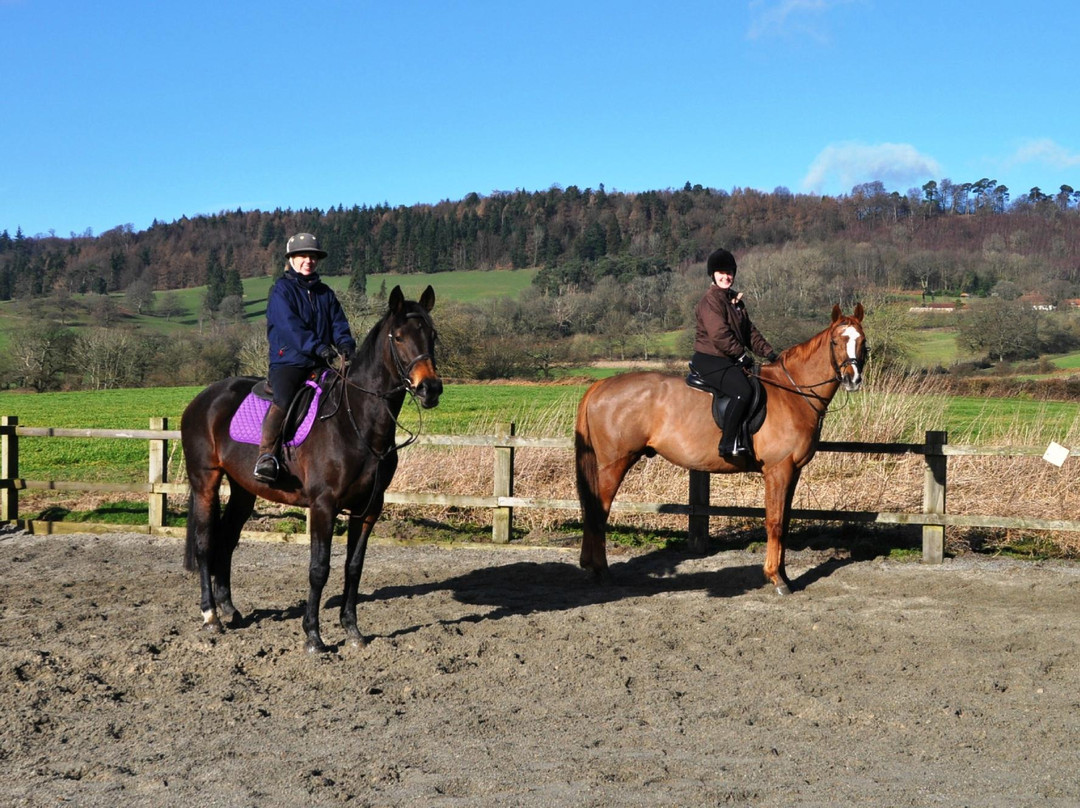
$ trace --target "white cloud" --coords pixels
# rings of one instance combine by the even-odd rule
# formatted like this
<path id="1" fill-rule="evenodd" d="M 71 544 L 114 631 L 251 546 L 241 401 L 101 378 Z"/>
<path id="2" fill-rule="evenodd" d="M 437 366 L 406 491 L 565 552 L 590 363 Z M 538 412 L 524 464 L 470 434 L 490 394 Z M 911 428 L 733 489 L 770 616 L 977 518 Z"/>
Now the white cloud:
<path id="1" fill-rule="evenodd" d="M 904 185 L 919 184 L 941 175 L 941 168 L 936 160 L 919 152 L 909 144 L 886 143 L 870 145 L 854 142 L 830 144 L 817 155 L 802 183 L 803 190 L 820 193 L 828 189 L 832 192 L 847 193 L 853 186 L 867 182 L 880 181 L 895 190 L 905 191 Z"/>
<path id="2" fill-rule="evenodd" d="M 821 17 L 834 8 L 857 0 L 752 0 L 749 4 L 751 16 L 750 27 L 747 34 L 748 38 L 755 39 L 770 35 L 802 35 L 822 41 L 827 38 L 819 24 Z"/>
<path id="3" fill-rule="evenodd" d="M 1029 140 L 1023 143 L 1006 162 L 1008 167 L 1032 163 L 1046 165 L 1056 169 L 1065 169 L 1080 166 L 1080 154 L 1068 150 L 1049 138 Z"/>

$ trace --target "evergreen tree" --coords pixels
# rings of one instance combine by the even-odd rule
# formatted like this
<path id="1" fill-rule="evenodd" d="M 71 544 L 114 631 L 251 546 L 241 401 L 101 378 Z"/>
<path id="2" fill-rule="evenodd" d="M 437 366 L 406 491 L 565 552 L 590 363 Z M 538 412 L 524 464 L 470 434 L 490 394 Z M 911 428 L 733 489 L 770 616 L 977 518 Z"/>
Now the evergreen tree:
<path id="1" fill-rule="evenodd" d="M 224 282 L 224 297 L 234 297 L 243 298 L 244 294 L 243 284 L 238 270 L 234 267 L 230 267 L 225 271 Z"/>
<path id="2" fill-rule="evenodd" d="M 206 293 L 204 301 L 206 309 L 212 312 L 217 311 L 226 294 L 225 272 L 219 257 L 218 251 L 215 247 L 209 253 L 206 270 Z"/>

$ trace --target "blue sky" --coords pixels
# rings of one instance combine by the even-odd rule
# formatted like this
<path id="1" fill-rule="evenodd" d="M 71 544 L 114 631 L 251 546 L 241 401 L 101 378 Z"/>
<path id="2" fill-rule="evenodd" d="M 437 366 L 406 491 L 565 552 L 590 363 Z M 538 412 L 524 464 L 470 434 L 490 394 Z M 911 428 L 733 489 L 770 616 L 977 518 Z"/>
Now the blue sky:
<path id="1" fill-rule="evenodd" d="M 467 194 L 573 185 L 627 192 L 680 187 L 688 181 L 727 191 L 737 187 L 837 195 L 874 179 L 901 193 L 935 178 L 969 183 L 987 177 L 1007 186 L 1014 200 L 1035 186 L 1054 194 L 1063 183 L 1080 189 L 1080 124 L 1075 57 L 1080 5 L 1075 2 L 835 0 L 732 0 L 728 2 L 482 2 L 255 1 L 0 0 L 0 88 L 4 112 L 0 131 L 0 230 L 66 236 L 222 211 L 438 202 Z"/>

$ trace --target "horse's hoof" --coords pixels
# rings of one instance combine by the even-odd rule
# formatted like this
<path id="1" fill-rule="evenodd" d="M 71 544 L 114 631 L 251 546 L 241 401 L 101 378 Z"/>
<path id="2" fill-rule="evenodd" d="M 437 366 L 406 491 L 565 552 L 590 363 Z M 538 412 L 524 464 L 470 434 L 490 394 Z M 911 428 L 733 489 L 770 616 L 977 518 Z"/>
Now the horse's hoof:
<path id="1" fill-rule="evenodd" d="M 331 647 L 324 644 L 319 637 L 309 637 L 309 638 L 305 646 L 306 651 L 310 654 L 324 654 L 332 651 Z"/>
<path id="2" fill-rule="evenodd" d="M 204 622 L 201 627 L 202 632 L 210 634 L 224 634 L 224 627 L 215 613 L 204 615 Z"/>
<path id="3" fill-rule="evenodd" d="M 243 621 L 243 615 L 234 607 L 230 609 L 219 610 L 221 622 L 223 626 L 236 627 L 240 626 Z"/>
<path id="4" fill-rule="evenodd" d="M 364 638 L 357 628 L 352 627 L 346 630 L 346 643 L 349 647 L 356 648 L 364 648 L 367 644 Z"/>
<path id="5" fill-rule="evenodd" d="M 791 595 L 791 591 L 787 583 L 782 582 L 776 586 L 776 591 L 778 595 L 783 596 L 787 596 Z"/>

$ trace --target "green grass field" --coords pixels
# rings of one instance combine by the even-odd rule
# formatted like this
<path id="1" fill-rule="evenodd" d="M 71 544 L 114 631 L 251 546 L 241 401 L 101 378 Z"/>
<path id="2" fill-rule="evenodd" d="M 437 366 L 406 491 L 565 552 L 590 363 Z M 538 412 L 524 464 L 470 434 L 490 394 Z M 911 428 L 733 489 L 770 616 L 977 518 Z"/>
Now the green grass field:
<path id="1" fill-rule="evenodd" d="M 1060 370 L 1071 371 L 1080 369 L 1080 352 L 1073 352 L 1055 357 L 1049 361 Z"/>
<path id="2" fill-rule="evenodd" d="M 369 276 L 367 286 L 368 296 L 377 295 L 384 287 L 387 293 L 396 285 L 400 285 L 408 298 L 417 298 L 430 283 L 436 291 L 436 300 L 473 303 L 502 298 L 515 299 L 532 284 L 536 269 L 521 270 L 463 271 L 448 273 L 402 275 L 388 274 Z M 125 325 L 149 332 L 170 335 L 199 324 L 206 286 L 185 289 L 155 292 L 155 305 L 160 307 L 167 298 L 176 306 L 177 313 L 167 318 L 152 314 L 122 313 L 121 320 Z M 268 292 L 276 276 L 244 279 L 244 319 L 260 320 L 264 317 Z M 10 327 L 19 323 L 53 317 L 46 301 L 40 310 L 30 314 L 16 302 L 6 301 L 0 304 L 6 327 L 0 329 L 0 350 L 5 346 Z M 71 316 L 70 326 L 76 330 L 96 325 L 91 309 L 95 295 L 75 295 L 75 300 L 85 308 Z M 347 288 L 350 280 L 348 276 L 329 276 L 324 279 L 335 291 L 342 292 Z M 124 294 L 112 294 L 119 309 L 125 309 Z"/>
<path id="3" fill-rule="evenodd" d="M 954 328 L 927 328 L 914 331 L 910 342 L 911 350 L 911 360 L 917 367 L 948 367 L 956 362 L 960 355 Z"/>

